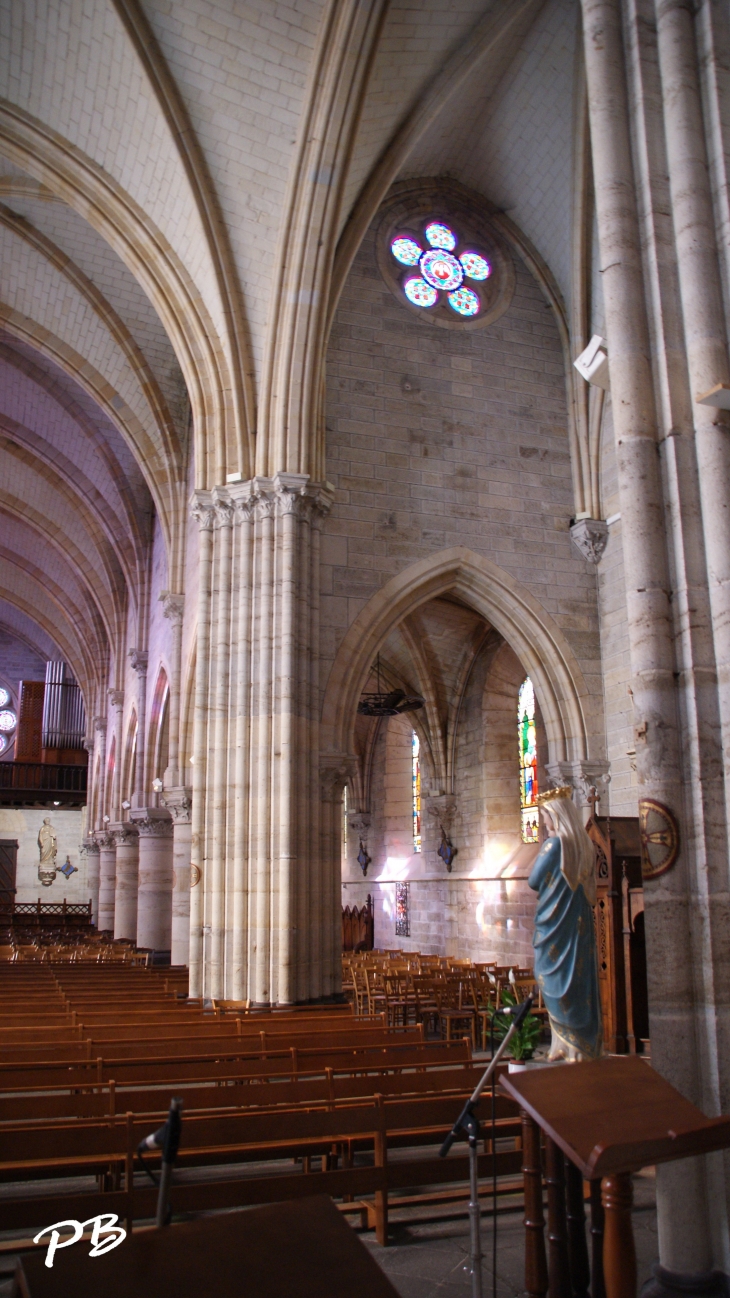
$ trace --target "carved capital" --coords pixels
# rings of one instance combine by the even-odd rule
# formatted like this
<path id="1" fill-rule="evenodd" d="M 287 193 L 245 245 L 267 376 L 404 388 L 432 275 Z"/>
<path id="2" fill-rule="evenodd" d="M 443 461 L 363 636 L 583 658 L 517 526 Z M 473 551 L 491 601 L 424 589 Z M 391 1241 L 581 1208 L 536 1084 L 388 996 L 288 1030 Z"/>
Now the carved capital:
<path id="1" fill-rule="evenodd" d="M 586 518 L 575 522 L 570 529 L 571 540 L 584 558 L 592 564 L 597 564 L 602 557 L 606 548 L 609 532 L 606 521 Z"/>
<path id="2" fill-rule="evenodd" d="M 103 716 L 95 716 L 93 719 L 94 730 L 100 732 L 105 732 L 107 728 L 107 718 Z"/>
<path id="3" fill-rule="evenodd" d="M 371 816 L 363 813 L 358 812 L 348 816 L 348 828 L 360 839 L 361 843 L 367 845 L 368 832 L 371 826 Z"/>
<path id="4" fill-rule="evenodd" d="M 328 799 L 333 797 L 352 777 L 357 768 L 357 758 L 346 754 L 328 754 L 321 757 L 320 762 L 320 783 L 323 796 Z"/>
<path id="5" fill-rule="evenodd" d="M 215 518 L 212 496 L 210 492 L 195 490 L 192 495 L 190 503 L 192 516 L 198 521 L 200 531 L 212 531 L 214 526 Z"/>
<path id="6" fill-rule="evenodd" d="M 94 836 L 97 844 L 100 850 L 109 850 L 115 847 L 115 839 L 113 834 L 107 830 L 97 832 Z"/>
<path id="7" fill-rule="evenodd" d="M 184 614 L 184 595 L 165 590 L 158 596 L 163 605 L 163 616 L 170 621 L 174 627 L 181 627 Z"/>
<path id="8" fill-rule="evenodd" d="M 138 838 L 138 832 L 136 827 L 132 824 L 126 824 L 116 827 L 112 831 L 112 835 L 117 847 L 122 846 L 129 846 L 135 844 Z"/>
<path id="9" fill-rule="evenodd" d="M 124 690 L 110 689 L 107 691 L 109 700 L 113 707 L 120 708 L 124 706 Z"/>
<path id="10" fill-rule="evenodd" d="M 132 668 L 140 676 L 146 676 L 148 667 L 148 651 L 136 648 L 131 648 L 128 652 Z"/>
<path id="11" fill-rule="evenodd" d="M 431 796 L 426 799 L 426 812 L 437 820 L 442 831 L 448 837 L 458 807 L 457 798 L 453 795 L 447 794 L 443 795 Z"/>
<path id="12" fill-rule="evenodd" d="M 174 828 L 172 818 L 144 815 L 134 818 L 134 825 L 138 832 L 140 838 L 156 838 L 165 839 L 172 838 Z"/>
<path id="13" fill-rule="evenodd" d="M 566 761 L 547 764 L 546 769 L 553 786 L 557 787 L 569 785 L 574 789 L 574 801 L 581 805 L 588 805 L 588 797 L 592 787 L 606 788 L 610 780 L 610 762 L 595 760 L 581 759 L 576 761 Z"/>
<path id="14" fill-rule="evenodd" d="M 231 498 L 229 492 L 223 488 L 215 488 L 212 494 L 214 513 L 215 511 L 215 525 L 216 529 L 220 529 L 224 527 L 232 527 L 234 519 L 234 503 Z"/>
<path id="15" fill-rule="evenodd" d="M 183 823 L 190 823 L 192 815 L 192 790 L 187 787 L 181 787 L 165 790 L 162 799 L 163 804 L 171 813 L 174 824 Z"/>
<path id="16" fill-rule="evenodd" d="M 99 855 L 100 848 L 93 838 L 88 837 L 79 844 L 79 852 L 83 855 L 87 856 L 92 855 Z"/>

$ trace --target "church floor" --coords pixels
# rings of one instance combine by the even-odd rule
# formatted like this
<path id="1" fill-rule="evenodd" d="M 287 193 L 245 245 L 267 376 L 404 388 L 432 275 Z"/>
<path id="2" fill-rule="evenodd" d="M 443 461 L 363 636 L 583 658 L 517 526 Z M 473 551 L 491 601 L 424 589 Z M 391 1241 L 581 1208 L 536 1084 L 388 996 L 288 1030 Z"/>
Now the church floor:
<path id="1" fill-rule="evenodd" d="M 458 1298 L 471 1292 L 471 1278 L 468 1270 L 469 1228 L 467 1219 L 460 1217 L 427 1224 L 410 1224 L 396 1221 L 391 1224 L 391 1243 L 386 1250 L 378 1245 L 371 1233 L 361 1234 L 361 1238 L 403 1298 Z M 524 1293 L 524 1234 L 522 1211 L 500 1214 L 498 1220 L 497 1298 L 513 1298 Z M 639 1288 L 650 1277 L 652 1264 L 658 1257 L 654 1178 L 649 1176 L 634 1177 L 634 1207 L 633 1222 L 637 1256 Z M 482 1228 L 483 1284 L 485 1298 L 492 1298 L 492 1218 L 484 1215 Z"/>

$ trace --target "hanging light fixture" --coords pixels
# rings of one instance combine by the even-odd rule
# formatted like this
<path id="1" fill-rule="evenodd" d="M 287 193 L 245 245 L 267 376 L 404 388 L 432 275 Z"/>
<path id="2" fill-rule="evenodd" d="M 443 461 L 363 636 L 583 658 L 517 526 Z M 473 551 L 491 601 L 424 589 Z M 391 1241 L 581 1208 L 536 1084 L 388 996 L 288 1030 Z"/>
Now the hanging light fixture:
<path id="1" fill-rule="evenodd" d="M 380 659 L 378 654 L 376 660 L 376 668 L 377 690 L 373 692 L 364 692 L 361 696 L 357 709 L 359 714 L 372 717 L 394 716 L 420 709 L 424 706 L 424 699 L 419 695 L 408 695 L 403 689 L 397 689 L 387 692 L 381 691 L 380 668 Z"/>

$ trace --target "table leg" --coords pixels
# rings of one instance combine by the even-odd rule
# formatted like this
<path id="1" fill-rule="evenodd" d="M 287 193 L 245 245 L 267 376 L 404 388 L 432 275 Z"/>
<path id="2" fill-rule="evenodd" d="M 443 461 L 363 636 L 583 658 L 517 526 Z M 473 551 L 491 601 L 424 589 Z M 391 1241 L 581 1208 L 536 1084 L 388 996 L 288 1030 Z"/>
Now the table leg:
<path id="1" fill-rule="evenodd" d="M 637 1282 L 637 1267 L 631 1215 L 633 1188 L 630 1173 L 618 1173 L 603 1178 L 601 1184 L 602 1203 L 605 1211 L 605 1226 L 603 1256 L 606 1298 L 636 1298 Z"/>
<path id="2" fill-rule="evenodd" d="M 567 1224 L 571 1286 L 573 1298 L 587 1298 L 590 1284 L 590 1271 L 585 1229 L 585 1214 L 582 1172 L 568 1159 L 566 1165 L 567 1217 Z"/>
<path id="3" fill-rule="evenodd" d="M 548 1288 L 548 1277 L 544 1233 L 544 1226 L 540 1128 L 526 1111 L 521 1110 L 522 1126 L 523 1169 L 525 1217 L 525 1288 L 528 1298 L 544 1298 Z"/>
<path id="4" fill-rule="evenodd" d="M 568 1250 L 565 1180 L 565 1164 L 563 1152 L 550 1138 L 546 1136 L 546 1178 L 548 1205 L 548 1262 L 550 1298 L 570 1298 L 571 1291 Z"/>

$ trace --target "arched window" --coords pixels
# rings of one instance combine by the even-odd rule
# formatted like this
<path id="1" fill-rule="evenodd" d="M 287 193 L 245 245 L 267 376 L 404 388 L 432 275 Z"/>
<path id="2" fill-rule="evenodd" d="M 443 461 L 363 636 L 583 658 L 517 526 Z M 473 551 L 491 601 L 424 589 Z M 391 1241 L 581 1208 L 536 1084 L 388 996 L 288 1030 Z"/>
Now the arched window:
<path id="1" fill-rule="evenodd" d="M 9 690 L 0 686 L 0 754 L 5 751 L 13 744 L 17 723 L 17 714 L 12 704 L 12 698 Z"/>
<path id="2" fill-rule="evenodd" d="M 534 688 L 528 676 L 519 689 L 518 716 L 518 733 L 520 768 L 521 828 L 523 842 L 528 843 L 537 842 L 539 837 L 539 818 L 536 802 L 538 791 L 537 760 L 537 747 Z"/>
<path id="3" fill-rule="evenodd" d="M 415 729 L 412 733 L 412 811 L 413 833 L 413 852 L 421 852 L 421 781 L 420 758 L 420 741 Z"/>

